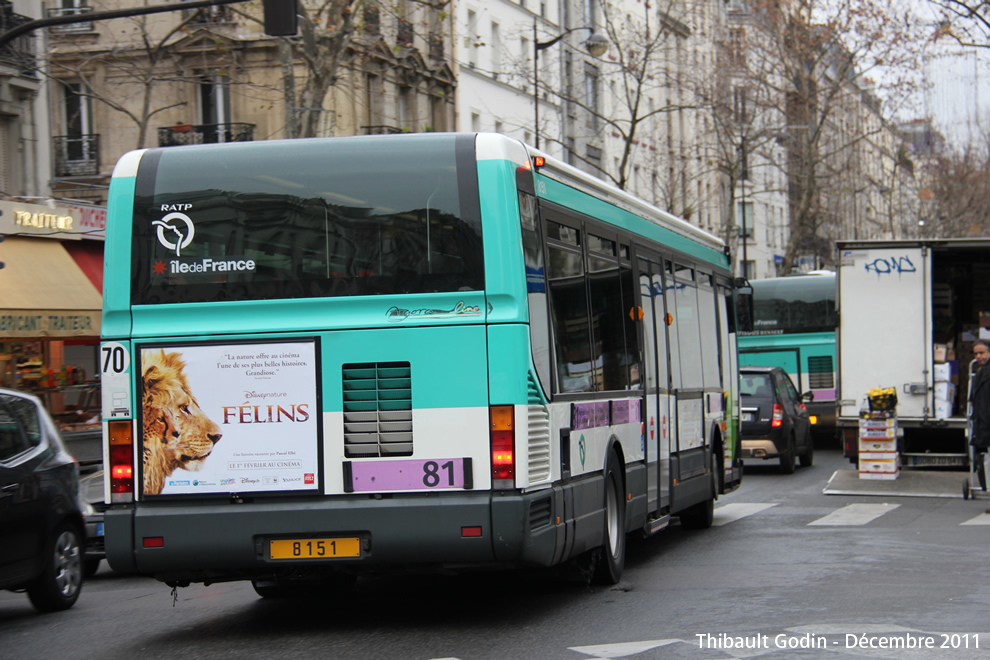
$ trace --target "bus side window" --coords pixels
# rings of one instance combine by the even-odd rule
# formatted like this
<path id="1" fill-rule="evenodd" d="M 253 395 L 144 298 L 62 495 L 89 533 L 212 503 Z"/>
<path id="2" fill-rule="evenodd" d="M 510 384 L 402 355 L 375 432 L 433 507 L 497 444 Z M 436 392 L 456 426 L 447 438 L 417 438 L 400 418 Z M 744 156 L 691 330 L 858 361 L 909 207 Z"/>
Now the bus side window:
<path id="1" fill-rule="evenodd" d="M 551 244 L 548 249 L 548 284 L 550 290 L 556 359 L 557 383 L 560 392 L 588 392 L 594 390 L 595 369 L 601 366 L 592 363 L 592 355 L 583 256 L 580 251 Z M 555 223 L 547 222 L 548 229 Z"/>

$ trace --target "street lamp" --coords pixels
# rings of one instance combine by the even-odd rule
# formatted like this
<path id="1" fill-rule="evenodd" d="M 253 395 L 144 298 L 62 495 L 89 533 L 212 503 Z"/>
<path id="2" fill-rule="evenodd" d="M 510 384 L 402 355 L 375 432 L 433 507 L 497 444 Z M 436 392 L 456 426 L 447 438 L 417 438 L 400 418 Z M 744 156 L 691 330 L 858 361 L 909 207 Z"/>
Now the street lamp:
<path id="1" fill-rule="evenodd" d="M 538 58 L 539 52 L 556 44 L 569 34 L 578 30 L 588 30 L 592 33 L 584 44 L 587 51 L 591 56 L 597 58 L 605 54 L 608 49 L 608 42 L 605 37 L 595 32 L 593 28 L 584 26 L 571 28 L 566 30 L 551 40 L 544 42 L 538 41 L 537 22 L 534 17 L 533 28 L 534 56 L 534 123 L 535 147 L 539 149 L 539 101 L 538 78 Z"/>

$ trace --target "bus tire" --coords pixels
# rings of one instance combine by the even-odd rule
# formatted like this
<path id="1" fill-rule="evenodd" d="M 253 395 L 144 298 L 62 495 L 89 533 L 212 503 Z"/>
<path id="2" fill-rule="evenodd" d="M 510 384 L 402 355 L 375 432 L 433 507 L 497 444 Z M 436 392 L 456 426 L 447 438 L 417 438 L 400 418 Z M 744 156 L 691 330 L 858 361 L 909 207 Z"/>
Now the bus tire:
<path id="1" fill-rule="evenodd" d="M 795 455 L 796 449 L 794 436 L 792 435 L 788 438 L 788 443 L 786 451 L 780 455 L 779 459 L 780 463 L 780 469 L 783 474 L 793 474 L 795 470 Z"/>
<path id="2" fill-rule="evenodd" d="M 716 466 L 719 464 L 716 456 L 713 452 L 712 459 L 711 486 L 711 494 L 710 498 L 690 507 L 679 514 L 682 527 L 689 529 L 707 529 L 712 526 L 714 518 L 714 503 L 716 496 L 717 479 L 716 474 Z"/>
<path id="3" fill-rule="evenodd" d="M 603 544 L 600 550 L 601 556 L 595 567 L 594 581 L 599 584 L 615 585 L 619 582 L 623 573 L 626 549 L 625 509 L 624 482 L 619 460 L 614 449 L 609 449 L 604 480 L 604 527 Z"/>
<path id="4" fill-rule="evenodd" d="M 714 446 L 712 464 L 713 473 L 716 475 L 714 480 L 715 488 L 715 499 L 720 494 L 724 494 L 725 488 L 724 451 L 720 437 Z"/>

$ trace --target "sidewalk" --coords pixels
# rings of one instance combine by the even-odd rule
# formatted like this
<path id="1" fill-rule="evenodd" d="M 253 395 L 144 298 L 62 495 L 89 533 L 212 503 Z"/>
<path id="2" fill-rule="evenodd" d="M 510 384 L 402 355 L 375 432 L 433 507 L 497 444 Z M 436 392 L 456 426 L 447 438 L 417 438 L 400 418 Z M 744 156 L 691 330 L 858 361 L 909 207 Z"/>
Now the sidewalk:
<path id="1" fill-rule="evenodd" d="M 901 470 L 896 480 L 876 480 L 860 479 L 857 469 L 844 469 L 835 471 L 822 492 L 827 495 L 862 495 L 920 497 L 963 498 L 963 484 L 968 482 L 969 472 L 962 470 L 957 471 Z"/>

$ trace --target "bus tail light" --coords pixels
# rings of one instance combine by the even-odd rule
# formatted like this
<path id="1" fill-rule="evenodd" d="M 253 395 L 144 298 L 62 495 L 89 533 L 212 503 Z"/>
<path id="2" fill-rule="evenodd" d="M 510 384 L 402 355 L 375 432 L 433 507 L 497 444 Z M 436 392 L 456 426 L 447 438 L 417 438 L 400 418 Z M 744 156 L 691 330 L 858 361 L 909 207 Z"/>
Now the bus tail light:
<path id="1" fill-rule="evenodd" d="M 132 426 L 130 421 L 108 421 L 109 449 L 110 490 L 112 495 L 133 494 L 134 484 L 133 472 L 134 460 L 134 452 Z"/>
<path id="2" fill-rule="evenodd" d="M 782 426 L 783 420 L 783 406 L 780 404 L 774 404 L 773 407 L 772 420 L 771 424 L 773 428 L 777 428 Z"/>
<path id="3" fill-rule="evenodd" d="M 515 435 L 514 426 L 514 406 L 490 406 L 490 432 L 492 467 L 492 488 L 514 488 L 515 463 L 514 446 Z"/>

